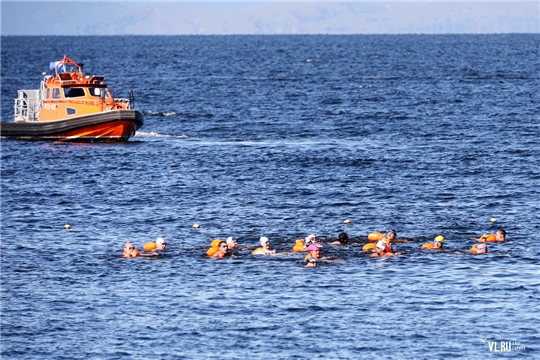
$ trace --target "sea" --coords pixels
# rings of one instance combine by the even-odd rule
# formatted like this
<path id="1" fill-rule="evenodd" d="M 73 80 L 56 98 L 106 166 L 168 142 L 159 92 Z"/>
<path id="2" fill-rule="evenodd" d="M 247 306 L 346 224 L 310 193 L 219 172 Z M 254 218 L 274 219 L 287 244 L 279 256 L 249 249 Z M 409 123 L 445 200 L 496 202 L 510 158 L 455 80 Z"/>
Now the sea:
<path id="1" fill-rule="evenodd" d="M 1 358 L 8 359 L 433 359 L 540 358 L 540 170 L 540 89 L 539 34 L 446 35 L 110 36 L 1 36 L 1 121 L 13 121 L 14 100 L 19 89 L 37 89 L 50 64 L 66 55 L 84 66 L 84 73 L 104 76 L 115 97 L 127 98 L 133 89 L 136 108 L 145 115 L 145 125 L 126 143 L 83 143 L 1 140 Z M 372 257 L 361 249 L 371 231 L 386 232 L 391 229 L 408 242 L 393 244 L 394 257 Z M 315 233 L 324 255 L 332 259 L 306 269 L 302 253 L 292 253 L 294 241 Z M 131 241 L 138 249 L 159 237 L 167 239 L 168 249 L 155 257 L 121 258 L 124 244 Z M 241 248 L 233 258 L 215 259 L 205 256 L 212 239 L 235 237 Z M 470 254 L 477 238 L 502 228 L 508 232 L 505 243 L 489 243 L 487 255 Z M 251 256 L 262 235 L 269 238 L 277 256 Z M 446 239 L 441 251 L 427 251 L 420 248 L 440 234 Z M 331 245 L 342 231 L 350 235 L 350 245 Z"/>

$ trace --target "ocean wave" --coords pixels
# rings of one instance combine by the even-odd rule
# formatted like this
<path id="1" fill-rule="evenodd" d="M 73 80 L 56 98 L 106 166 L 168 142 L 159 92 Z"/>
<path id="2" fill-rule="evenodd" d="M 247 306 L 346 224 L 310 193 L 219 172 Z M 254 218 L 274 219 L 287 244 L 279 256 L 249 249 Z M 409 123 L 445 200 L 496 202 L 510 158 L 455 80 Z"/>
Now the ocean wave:
<path id="1" fill-rule="evenodd" d="M 182 135 L 178 135 L 162 134 L 154 132 L 143 132 L 137 131 L 134 137 L 139 137 L 146 138 L 155 137 L 172 138 L 176 138 L 181 139 L 188 138 L 188 136 L 183 134 Z"/>

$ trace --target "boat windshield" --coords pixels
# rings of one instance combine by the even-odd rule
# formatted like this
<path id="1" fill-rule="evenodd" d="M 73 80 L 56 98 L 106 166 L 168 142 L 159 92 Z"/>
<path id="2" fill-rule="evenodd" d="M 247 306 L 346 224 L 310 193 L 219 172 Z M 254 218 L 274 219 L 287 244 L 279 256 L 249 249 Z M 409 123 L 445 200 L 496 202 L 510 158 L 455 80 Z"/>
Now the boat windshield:
<path id="1" fill-rule="evenodd" d="M 84 88 L 64 88 L 64 97 L 66 98 L 81 97 L 85 96 Z"/>
<path id="2" fill-rule="evenodd" d="M 109 94 L 106 90 L 105 88 L 93 88 L 89 88 L 90 95 L 94 97 L 100 97 L 101 90 L 103 89 L 103 90 L 105 93 L 105 98 L 109 98 Z"/>

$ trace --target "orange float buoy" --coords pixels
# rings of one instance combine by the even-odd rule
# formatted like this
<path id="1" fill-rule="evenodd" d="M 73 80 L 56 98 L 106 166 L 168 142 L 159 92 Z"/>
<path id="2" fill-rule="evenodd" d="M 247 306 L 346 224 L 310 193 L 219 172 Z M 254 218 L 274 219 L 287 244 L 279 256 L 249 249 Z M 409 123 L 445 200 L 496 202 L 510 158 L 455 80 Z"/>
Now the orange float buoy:
<path id="1" fill-rule="evenodd" d="M 156 243 L 154 242 L 149 242 L 145 244 L 144 243 L 143 250 L 146 251 L 151 251 L 156 249 Z"/>
<path id="2" fill-rule="evenodd" d="M 217 248 L 220 242 L 224 241 L 220 239 L 216 239 L 212 241 L 211 244 L 211 248 Z"/>
<path id="3" fill-rule="evenodd" d="M 217 247 L 211 247 L 211 248 L 207 250 L 207 255 L 211 257 L 212 256 L 218 251 Z"/>
<path id="4" fill-rule="evenodd" d="M 375 242 L 380 240 L 383 236 L 381 233 L 377 232 L 373 232 L 368 235 L 368 241 L 370 241 Z"/>
<path id="5" fill-rule="evenodd" d="M 307 250 L 304 246 L 304 240 L 302 239 L 297 239 L 293 247 L 293 251 L 297 252 L 302 251 L 307 251 Z"/>
<path id="6" fill-rule="evenodd" d="M 494 241 L 496 241 L 496 235 L 494 234 L 490 234 L 486 237 L 485 241 L 489 242 Z"/>
<path id="7" fill-rule="evenodd" d="M 423 245 L 422 248 L 423 249 L 431 249 L 433 248 L 433 244 L 429 243 L 427 243 Z"/>
<path id="8" fill-rule="evenodd" d="M 365 245 L 364 245 L 362 249 L 362 251 L 374 250 L 376 248 L 376 244 L 374 243 L 369 243 Z"/>
<path id="9" fill-rule="evenodd" d="M 475 244 L 473 247 L 472 245 L 471 252 L 472 254 L 476 254 L 477 252 L 477 247 Z"/>

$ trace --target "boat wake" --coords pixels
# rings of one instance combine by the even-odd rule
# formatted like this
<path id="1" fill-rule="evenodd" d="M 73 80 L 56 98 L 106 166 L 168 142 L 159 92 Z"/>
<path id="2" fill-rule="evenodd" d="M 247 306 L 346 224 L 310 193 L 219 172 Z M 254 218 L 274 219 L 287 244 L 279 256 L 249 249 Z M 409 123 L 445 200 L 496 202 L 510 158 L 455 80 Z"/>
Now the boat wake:
<path id="1" fill-rule="evenodd" d="M 167 117 L 170 116 L 175 116 L 180 114 L 180 113 L 173 111 L 165 112 L 151 111 L 146 112 L 151 115 L 159 115 Z"/>
<path id="2" fill-rule="evenodd" d="M 136 138 L 174 138 L 181 139 L 188 138 L 188 136 L 186 135 L 178 135 L 162 134 L 154 132 L 143 132 L 137 131 L 135 135 L 133 136 Z"/>

